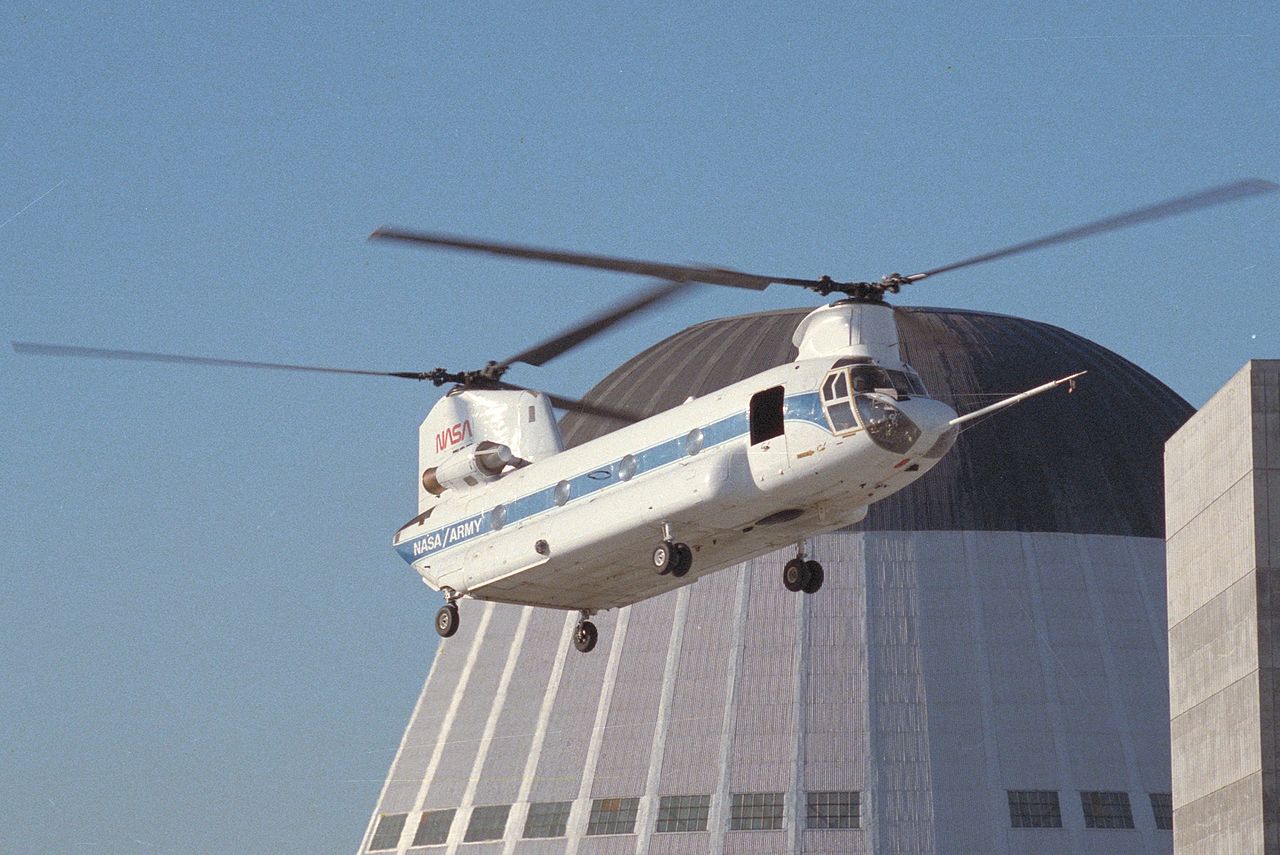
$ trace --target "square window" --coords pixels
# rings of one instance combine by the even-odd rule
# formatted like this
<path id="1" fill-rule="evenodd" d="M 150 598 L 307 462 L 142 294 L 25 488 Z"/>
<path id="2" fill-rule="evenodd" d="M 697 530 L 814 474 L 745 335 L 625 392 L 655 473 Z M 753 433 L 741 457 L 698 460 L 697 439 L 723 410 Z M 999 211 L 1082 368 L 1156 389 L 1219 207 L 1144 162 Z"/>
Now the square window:
<path id="1" fill-rule="evenodd" d="M 422 813 L 416 832 L 411 845 L 416 846 L 441 845 L 447 842 L 448 836 L 456 811 L 452 809 L 428 811 Z"/>
<path id="2" fill-rule="evenodd" d="M 707 830 L 710 800 L 710 795 L 692 795 L 690 796 L 665 796 L 660 798 L 655 832 L 694 832 Z"/>
<path id="3" fill-rule="evenodd" d="M 610 798 L 593 800 L 586 835 L 633 834 L 638 810 L 639 797 L 635 798 Z"/>
<path id="4" fill-rule="evenodd" d="M 1113 829 L 1133 829 L 1134 825 L 1129 801 L 1127 793 L 1102 791 L 1081 791 L 1081 799 L 1086 828 Z"/>
<path id="5" fill-rule="evenodd" d="M 813 829 L 860 828 L 860 794 L 856 791 L 826 791 L 824 792 L 808 792 L 807 797 L 807 827 Z"/>
<path id="6" fill-rule="evenodd" d="M 730 830 L 776 830 L 782 828 L 783 812 L 783 793 L 736 793 L 731 795 Z"/>
<path id="7" fill-rule="evenodd" d="M 1007 791 L 1012 828 L 1061 828 L 1062 824 L 1058 795 L 1056 791 Z"/>
<path id="8" fill-rule="evenodd" d="M 504 835 L 508 816 L 511 805 L 494 805 L 492 806 L 481 806 L 473 808 L 468 826 L 464 836 L 464 842 L 470 842 L 501 839 Z"/>
<path id="9" fill-rule="evenodd" d="M 1172 796 L 1168 793 L 1151 793 L 1150 798 L 1156 826 L 1160 830 L 1173 830 L 1173 819 Z"/>
<path id="10" fill-rule="evenodd" d="M 369 851 L 376 851 L 394 849 L 398 847 L 400 837 L 407 819 L 407 813 L 399 814 L 385 814 L 381 816 L 369 846 Z"/>
<path id="11" fill-rule="evenodd" d="M 572 802 L 533 803 L 530 805 L 523 832 L 523 838 L 552 838 L 565 836 Z"/>

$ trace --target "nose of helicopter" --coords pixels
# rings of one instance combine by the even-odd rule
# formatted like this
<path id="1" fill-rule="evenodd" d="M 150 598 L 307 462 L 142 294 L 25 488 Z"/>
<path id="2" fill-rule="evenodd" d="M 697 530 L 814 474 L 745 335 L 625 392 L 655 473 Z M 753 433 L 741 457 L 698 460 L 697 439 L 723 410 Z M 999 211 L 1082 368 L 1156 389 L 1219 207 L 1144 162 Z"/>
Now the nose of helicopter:
<path id="1" fill-rule="evenodd" d="M 912 398 L 908 400 L 898 402 L 898 406 L 902 411 L 919 429 L 919 437 L 912 446 L 911 452 L 933 458 L 943 456 L 953 445 L 958 431 L 950 422 L 958 416 L 954 410 L 943 402 L 927 398 Z"/>

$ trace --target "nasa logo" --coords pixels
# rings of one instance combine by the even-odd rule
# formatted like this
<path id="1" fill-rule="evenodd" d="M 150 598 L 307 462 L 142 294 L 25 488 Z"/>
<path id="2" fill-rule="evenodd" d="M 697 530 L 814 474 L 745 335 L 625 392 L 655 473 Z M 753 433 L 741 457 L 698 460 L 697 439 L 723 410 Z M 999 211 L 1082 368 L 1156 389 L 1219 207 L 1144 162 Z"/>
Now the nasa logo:
<path id="1" fill-rule="evenodd" d="M 439 452 L 461 442 L 468 436 L 473 436 L 469 419 L 453 425 L 437 433 L 435 439 L 435 450 Z"/>

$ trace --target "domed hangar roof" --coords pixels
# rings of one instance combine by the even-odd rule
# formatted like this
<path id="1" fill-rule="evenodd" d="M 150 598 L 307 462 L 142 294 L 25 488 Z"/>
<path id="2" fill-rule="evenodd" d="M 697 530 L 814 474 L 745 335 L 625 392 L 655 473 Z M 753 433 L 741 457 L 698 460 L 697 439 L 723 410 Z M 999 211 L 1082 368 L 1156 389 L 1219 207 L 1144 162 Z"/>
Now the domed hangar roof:
<path id="1" fill-rule="evenodd" d="M 1165 440 L 1192 414 L 1194 408 L 1156 378 L 1104 347 L 1058 327 L 1019 318 L 964 310 L 896 307 L 902 357 L 918 371 L 932 395 L 963 413 L 1076 371 L 1087 370 L 1074 395 L 1053 391 L 968 426 L 951 452 L 929 474 L 902 491 L 871 506 L 867 519 L 856 528 L 872 531 L 1018 531 L 1163 537 L 1162 451 Z M 651 415 L 796 358 L 792 333 L 810 309 L 791 309 L 708 321 L 679 332 L 627 361 L 596 385 L 584 399 Z M 606 420 L 569 413 L 561 426 L 567 445 L 579 445 L 612 429 Z"/>

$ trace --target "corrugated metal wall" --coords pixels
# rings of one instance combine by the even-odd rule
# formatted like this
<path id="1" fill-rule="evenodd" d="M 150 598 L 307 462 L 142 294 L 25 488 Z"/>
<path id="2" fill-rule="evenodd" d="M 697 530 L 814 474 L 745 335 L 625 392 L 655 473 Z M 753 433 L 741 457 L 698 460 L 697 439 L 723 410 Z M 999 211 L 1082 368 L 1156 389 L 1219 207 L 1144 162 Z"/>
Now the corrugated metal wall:
<path id="1" fill-rule="evenodd" d="M 409 813 L 399 851 L 489 853 L 940 853 L 1171 852 L 1171 834 L 1156 829 L 1147 794 L 1169 792 L 1162 541 L 1118 536 L 1001 532 L 843 532 L 818 538 L 813 548 L 828 570 L 825 587 L 813 597 L 787 593 L 779 583 L 783 554 L 756 560 L 600 619 L 601 644 L 589 655 L 569 647 L 572 615 L 467 602 L 459 635 L 444 642 L 374 815 Z M 784 827 L 775 831 L 730 831 L 729 809 L 732 793 L 784 793 Z M 806 829 L 806 792 L 856 791 L 860 799 L 860 829 Z M 1057 790 L 1063 828 L 1011 828 L 1006 790 Z M 711 795 L 708 831 L 655 833 L 658 799 L 667 795 Z M 1128 792 L 1135 829 L 1085 829 L 1079 791 Z M 634 834 L 586 836 L 593 798 L 640 798 Z M 566 836 L 543 840 L 521 839 L 529 802 L 573 801 Z M 503 841 L 462 843 L 472 807 L 512 803 Z M 409 848 L 420 812 L 438 808 L 458 809 L 446 846 Z"/>

